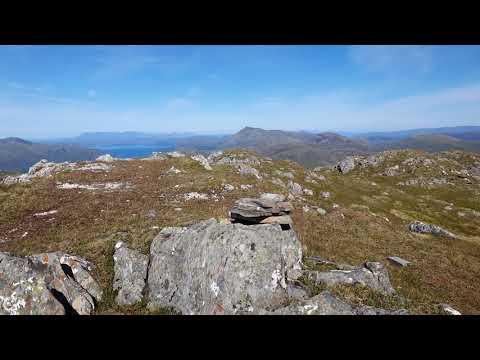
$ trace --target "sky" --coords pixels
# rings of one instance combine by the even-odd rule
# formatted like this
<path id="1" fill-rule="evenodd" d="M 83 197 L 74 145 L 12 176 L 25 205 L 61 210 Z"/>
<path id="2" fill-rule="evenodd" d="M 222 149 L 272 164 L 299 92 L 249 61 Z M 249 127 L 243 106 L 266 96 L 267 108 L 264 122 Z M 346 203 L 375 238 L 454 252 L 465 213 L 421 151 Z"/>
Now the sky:
<path id="1" fill-rule="evenodd" d="M 0 46 L 0 137 L 48 138 L 74 136 L 84 132 L 103 131 L 135 131 L 159 133 L 181 132 L 224 133 L 237 131 L 246 126 L 259 127 L 267 129 L 366 132 L 449 126 L 480 125 L 480 46 L 422 46 L 418 45 L 328 46 L 234 46 L 230 45 L 208 46 L 45 46 Z"/>

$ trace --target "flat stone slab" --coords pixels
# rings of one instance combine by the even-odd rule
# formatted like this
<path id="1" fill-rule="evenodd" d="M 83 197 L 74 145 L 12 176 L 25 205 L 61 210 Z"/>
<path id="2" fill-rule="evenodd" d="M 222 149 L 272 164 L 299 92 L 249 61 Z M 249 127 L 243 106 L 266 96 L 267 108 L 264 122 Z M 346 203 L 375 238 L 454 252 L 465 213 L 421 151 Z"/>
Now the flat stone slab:
<path id="1" fill-rule="evenodd" d="M 263 220 L 272 216 L 281 217 L 290 213 L 291 209 L 290 203 L 283 201 L 277 201 L 284 198 L 282 195 L 272 194 L 263 194 L 260 199 L 246 198 L 242 198 L 236 201 L 234 205 L 230 211 L 230 215 L 232 219 L 249 222 L 250 223 L 259 223 Z M 277 221 L 283 221 L 282 219 Z"/>
<path id="2" fill-rule="evenodd" d="M 262 224 L 275 224 L 286 225 L 290 225 L 293 223 L 291 217 L 288 215 L 284 215 L 282 216 L 274 216 L 268 217 L 259 222 Z"/>
<path id="3" fill-rule="evenodd" d="M 365 262 L 362 266 L 347 270 L 332 270 L 323 272 L 315 271 L 305 271 L 304 273 L 312 280 L 319 284 L 324 284 L 328 286 L 334 286 L 338 284 L 360 284 L 369 287 L 374 290 L 387 294 L 394 294 L 395 291 L 390 282 L 388 272 L 386 268 L 383 264 L 376 262 Z"/>
<path id="4" fill-rule="evenodd" d="M 396 265 L 398 265 L 404 267 L 405 267 L 411 264 L 412 263 L 408 261 L 399 257 L 395 256 L 391 256 L 387 258 L 389 260 Z"/>

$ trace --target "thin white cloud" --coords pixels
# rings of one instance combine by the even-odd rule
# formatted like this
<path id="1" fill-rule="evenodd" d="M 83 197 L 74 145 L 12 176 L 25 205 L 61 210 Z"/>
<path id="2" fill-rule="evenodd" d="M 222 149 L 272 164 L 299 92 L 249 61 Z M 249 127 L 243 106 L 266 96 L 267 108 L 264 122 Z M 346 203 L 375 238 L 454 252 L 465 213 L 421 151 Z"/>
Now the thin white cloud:
<path id="1" fill-rule="evenodd" d="M 361 45 L 357 46 L 351 46 L 349 50 L 349 54 L 353 62 L 360 66 L 365 67 L 368 71 L 395 73 L 407 70 L 423 73 L 427 73 L 432 71 L 434 65 L 433 48 L 422 45 Z"/>

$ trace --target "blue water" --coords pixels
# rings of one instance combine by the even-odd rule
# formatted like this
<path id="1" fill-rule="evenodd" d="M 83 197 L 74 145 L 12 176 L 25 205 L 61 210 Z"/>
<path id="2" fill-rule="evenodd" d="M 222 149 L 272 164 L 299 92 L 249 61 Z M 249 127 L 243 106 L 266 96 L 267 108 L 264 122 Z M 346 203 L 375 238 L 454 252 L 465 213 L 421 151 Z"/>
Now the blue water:
<path id="1" fill-rule="evenodd" d="M 136 145 L 119 145 L 117 146 L 100 146 L 94 147 L 98 150 L 106 154 L 109 154 L 115 157 L 122 158 L 140 158 L 150 156 L 154 152 L 166 152 L 175 150 L 175 145 L 160 145 L 156 146 Z"/>

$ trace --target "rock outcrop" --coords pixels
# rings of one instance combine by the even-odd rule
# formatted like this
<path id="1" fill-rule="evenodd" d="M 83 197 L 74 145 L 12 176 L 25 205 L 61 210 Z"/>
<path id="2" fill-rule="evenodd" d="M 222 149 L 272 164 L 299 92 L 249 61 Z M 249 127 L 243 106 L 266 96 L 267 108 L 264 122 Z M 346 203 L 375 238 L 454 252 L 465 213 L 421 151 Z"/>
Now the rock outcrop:
<path id="1" fill-rule="evenodd" d="M 338 163 L 337 168 L 341 173 L 345 174 L 351 171 L 355 168 L 355 162 L 354 158 L 350 156 L 351 157 L 347 157 L 343 160 Z"/>
<path id="2" fill-rule="evenodd" d="M 79 165 L 78 163 L 67 162 L 59 163 L 50 162 L 47 160 L 43 159 L 30 167 L 27 173 L 15 176 L 5 176 L 0 182 L 2 184 L 8 186 L 21 183 L 28 183 L 36 178 L 49 177 L 66 170 L 75 171 L 89 171 L 93 172 L 104 171 L 110 171 L 113 166 L 102 163 L 89 162 L 83 165 Z"/>
<path id="3" fill-rule="evenodd" d="M 124 243 L 120 241 L 115 246 L 115 252 L 113 257 L 114 261 L 114 275 L 113 290 L 118 290 L 118 292 L 115 300 L 118 305 L 132 305 L 141 301 L 143 296 L 143 291 L 146 283 L 148 264 L 149 261 L 148 256 L 127 247 Z"/>
<path id="4" fill-rule="evenodd" d="M 291 194 L 292 194 L 295 196 L 303 195 L 303 190 L 301 185 L 297 183 L 290 180 L 287 185 L 287 187 Z"/>
<path id="5" fill-rule="evenodd" d="M 427 234 L 431 234 L 439 236 L 442 236 L 450 238 L 456 238 L 457 236 L 450 232 L 436 225 L 426 223 L 418 221 L 416 221 L 409 224 L 409 229 L 411 232 Z"/>
<path id="6" fill-rule="evenodd" d="M 34 255 L 27 257 L 17 257 L 4 253 L 0 253 L 0 314 L 18 315 L 16 314 L 32 315 L 36 314 L 43 315 L 74 314 L 86 315 L 94 311 L 96 302 L 102 299 L 102 290 L 90 274 L 90 265 L 86 260 L 58 252 Z"/>
<path id="7" fill-rule="evenodd" d="M 301 264 L 302 254 L 301 245 L 294 231 L 283 231 L 279 225 L 262 225 L 248 226 L 241 224 L 220 224 L 214 218 L 183 228 L 164 228 L 151 244 L 150 261 L 147 286 L 149 308 L 166 307 L 175 307 L 184 314 L 233 314 L 250 313 L 260 309 L 275 309 L 286 305 L 288 301 L 287 284 L 301 276 Z"/>
<path id="8" fill-rule="evenodd" d="M 294 302 L 289 306 L 270 312 L 261 312 L 261 314 L 278 315 L 407 315 L 408 313 L 405 309 L 393 310 L 388 310 L 376 308 L 368 306 L 354 306 L 343 301 L 335 297 L 329 291 L 325 291 L 307 300 Z"/>
<path id="9" fill-rule="evenodd" d="M 332 286 L 338 284 L 360 284 L 368 287 L 374 290 L 387 294 L 393 294 L 395 291 L 390 282 L 388 272 L 383 264 L 376 262 L 366 262 L 362 266 L 349 270 L 333 270 L 321 272 L 317 271 L 307 271 L 306 274 L 309 278 L 317 283 Z"/>
<path id="10" fill-rule="evenodd" d="M 207 159 L 201 154 L 191 155 L 191 159 L 200 163 L 200 165 L 209 171 L 213 169 L 212 168 L 209 163 Z"/>

